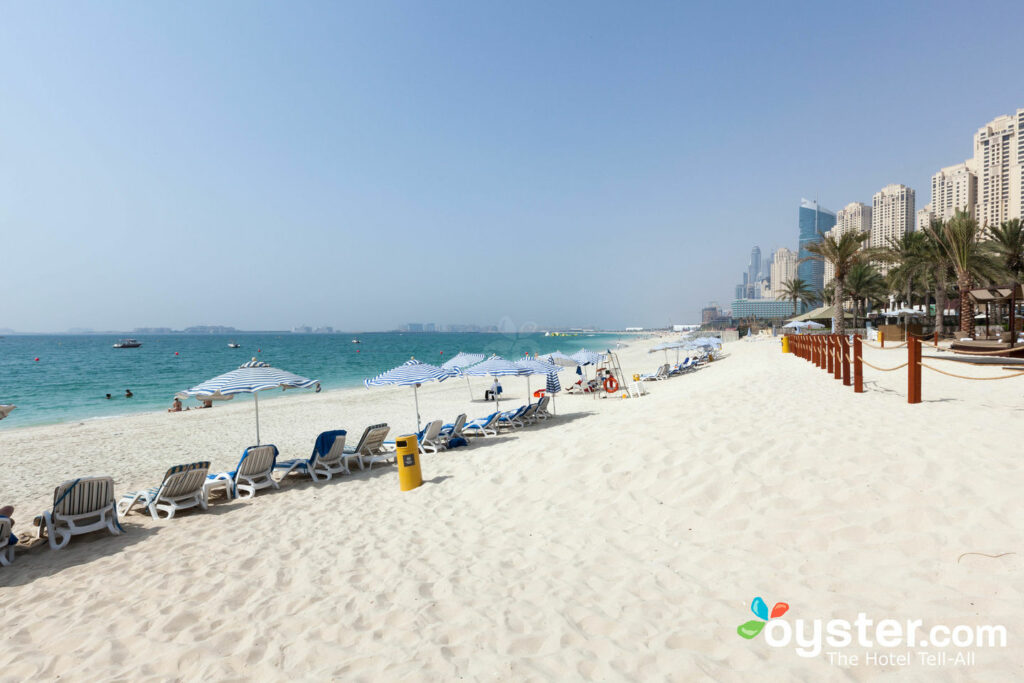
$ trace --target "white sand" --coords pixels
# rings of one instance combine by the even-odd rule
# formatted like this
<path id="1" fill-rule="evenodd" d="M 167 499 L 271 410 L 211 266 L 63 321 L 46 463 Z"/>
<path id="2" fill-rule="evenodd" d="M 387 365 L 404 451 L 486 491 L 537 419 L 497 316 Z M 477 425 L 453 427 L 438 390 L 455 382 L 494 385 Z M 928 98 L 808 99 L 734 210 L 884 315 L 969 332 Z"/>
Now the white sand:
<path id="1" fill-rule="evenodd" d="M 652 395 L 640 400 L 558 397 L 558 420 L 424 459 L 425 486 L 403 494 L 391 467 L 321 484 L 286 482 L 282 489 L 159 523 L 137 514 L 125 519 L 126 535 L 76 537 L 65 550 L 32 549 L 0 572 L 4 635 L 0 679 L 225 678 L 300 679 L 334 676 L 365 680 L 429 679 L 674 680 L 866 679 L 891 670 L 917 680 L 1010 679 L 1022 676 L 1024 534 L 1018 516 L 1024 480 L 1020 463 L 1023 379 L 970 383 L 926 373 L 923 405 L 905 403 L 905 373 L 867 372 L 869 392 L 859 396 L 769 341 L 727 344 L 728 358 L 690 375 L 647 385 Z M 238 401 L 212 410 L 153 414 L 59 426 L 0 430 L 0 502 L 17 505 L 15 532 L 28 534 L 31 516 L 48 506 L 55 484 L 74 475 L 111 474 L 119 492 L 156 484 L 168 465 L 209 457 L 217 470 L 230 468 L 253 438 L 252 403 Z M 787 619 L 871 618 L 922 619 L 928 624 L 1003 624 L 1010 635 L 1007 649 L 978 648 L 973 668 L 863 665 L 845 669 L 737 636 L 736 627 L 749 619 L 752 597 L 791 604 Z M 384 418 L 400 433 L 413 427 L 412 391 L 398 388 L 295 395 L 261 402 L 262 435 L 287 457 L 306 456 L 320 430 L 346 427 L 354 441 L 367 423 Z M 468 404 L 465 381 L 455 380 L 420 391 L 423 418 L 487 413 L 485 403 Z M 653 370 L 663 356 L 643 352 L 651 343 L 638 343 L 621 355 L 626 372 Z M 876 365 L 897 365 L 906 351 L 868 351 Z M 506 396 L 524 398 L 525 381 L 506 379 Z M 997 559 L 960 554 L 1017 552 Z M 956 368 L 991 376 L 1002 371 Z M 489 381 L 474 381 L 478 398 Z"/>

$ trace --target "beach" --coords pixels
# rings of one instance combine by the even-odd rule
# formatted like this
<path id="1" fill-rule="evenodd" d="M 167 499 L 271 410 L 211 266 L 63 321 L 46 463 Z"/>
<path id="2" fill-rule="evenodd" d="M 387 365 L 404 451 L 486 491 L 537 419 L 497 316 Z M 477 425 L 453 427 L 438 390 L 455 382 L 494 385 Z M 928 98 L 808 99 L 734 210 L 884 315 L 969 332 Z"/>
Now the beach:
<path id="1" fill-rule="evenodd" d="M 213 501 L 208 512 L 185 512 L 165 523 L 137 513 L 122 519 L 126 534 L 75 537 L 63 551 L 35 548 L 0 569 L 7 643 L 0 655 L 0 679 L 289 679 L 680 680 L 864 680 L 888 672 L 916 681 L 1020 678 L 1024 662 L 1016 641 L 1024 631 L 1024 533 L 1015 519 L 1024 478 L 1015 448 L 1024 438 L 1020 379 L 977 383 L 924 372 L 923 404 L 906 404 L 906 373 L 865 370 L 866 392 L 860 395 L 801 359 L 781 353 L 778 339 L 727 343 L 722 358 L 691 374 L 645 385 L 650 395 L 636 399 L 557 395 L 555 419 L 422 459 L 424 486 L 401 493 L 393 465 L 322 483 L 293 478 L 251 500 Z M 0 504 L 15 505 L 15 534 L 30 536 L 32 517 L 49 507 L 56 484 L 88 473 L 112 475 L 118 493 L 156 485 L 169 465 L 211 459 L 213 472 L 231 469 L 256 436 L 251 401 L 236 401 L 207 410 L 139 415 L 0 431 Z M 1008 647 L 979 648 L 970 667 L 863 663 L 847 667 L 736 635 L 755 597 L 789 604 L 791 619 L 921 619 L 927 624 L 1004 625 Z M 353 444 L 366 425 L 387 420 L 395 437 L 416 426 L 411 388 L 265 393 L 260 402 L 260 434 L 287 458 L 308 456 L 319 431 L 344 428 Z M 457 378 L 418 390 L 423 420 L 486 415 L 492 406 L 479 401 L 490 379 L 466 380 Z M 625 374 L 653 372 L 664 359 L 650 338 L 618 351 Z M 503 378 L 505 408 L 516 407 L 528 397 L 524 378 Z M 906 361 L 906 351 L 865 350 L 868 360 L 886 368 Z M 1006 374 L 994 368 L 956 367 L 955 372 L 977 376 Z M 575 378 L 571 369 L 561 374 L 563 387 Z"/>

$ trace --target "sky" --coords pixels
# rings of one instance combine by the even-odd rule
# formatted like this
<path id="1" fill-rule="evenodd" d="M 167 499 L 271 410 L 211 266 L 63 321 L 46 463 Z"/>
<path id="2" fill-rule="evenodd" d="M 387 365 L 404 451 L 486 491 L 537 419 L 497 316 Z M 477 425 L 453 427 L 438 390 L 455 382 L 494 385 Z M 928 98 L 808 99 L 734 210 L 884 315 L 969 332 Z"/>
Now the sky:
<path id="1" fill-rule="evenodd" d="M 1014 27 L 1024 26 L 1024 3 L 566 2 L 215 2 L 123 2 L 6 3 L 0 11 L 0 265 L 6 286 L 0 300 L 0 328 L 43 332 L 223 324 L 245 329 L 286 329 L 303 324 L 355 331 L 392 329 L 406 322 L 619 327 L 699 322 L 699 308 L 713 299 L 727 306 L 753 246 L 796 248 L 799 199 L 809 196 L 834 211 L 893 182 L 914 187 L 919 208 L 930 199 L 930 175 L 971 155 L 972 135 L 983 123 L 1024 106 L 1024 71 Z"/>

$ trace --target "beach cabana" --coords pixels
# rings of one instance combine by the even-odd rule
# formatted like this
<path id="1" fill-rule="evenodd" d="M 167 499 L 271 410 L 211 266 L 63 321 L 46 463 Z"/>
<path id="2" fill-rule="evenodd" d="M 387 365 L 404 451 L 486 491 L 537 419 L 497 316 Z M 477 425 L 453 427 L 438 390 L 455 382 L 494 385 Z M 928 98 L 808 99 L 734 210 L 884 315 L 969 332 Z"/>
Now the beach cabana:
<path id="1" fill-rule="evenodd" d="M 258 393 L 269 389 L 308 388 L 320 385 L 318 380 L 305 378 L 287 371 L 272 367 L 271 364 L 253 359 L 239 367 L 239 368 L 206 381 L 181 393 L 181 394 L 206 400 L 216 395 L 229 396 L 242 393 L 251 393 L 254 397 L 256 424 L 256 435 L 257 445 L 260 445 Z"/>

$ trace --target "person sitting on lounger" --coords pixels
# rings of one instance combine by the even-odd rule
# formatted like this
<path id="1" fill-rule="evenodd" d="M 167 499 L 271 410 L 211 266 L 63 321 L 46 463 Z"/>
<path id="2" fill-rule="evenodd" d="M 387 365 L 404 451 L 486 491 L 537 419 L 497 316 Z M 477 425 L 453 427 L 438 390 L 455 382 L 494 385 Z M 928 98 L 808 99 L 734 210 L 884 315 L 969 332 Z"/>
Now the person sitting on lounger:
<path id="1" fill-rule="evenodd" d="M 496 377 L 490 389 L 485 391 L 485 401 L 495 400 L 497 396 L 502 393 L 502 388 Z"/>

